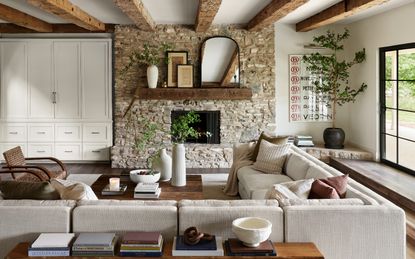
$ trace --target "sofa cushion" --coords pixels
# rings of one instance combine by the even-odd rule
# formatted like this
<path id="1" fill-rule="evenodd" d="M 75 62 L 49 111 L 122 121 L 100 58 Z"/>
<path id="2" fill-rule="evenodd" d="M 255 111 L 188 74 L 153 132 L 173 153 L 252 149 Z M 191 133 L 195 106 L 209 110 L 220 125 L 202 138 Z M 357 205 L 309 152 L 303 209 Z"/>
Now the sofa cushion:
<path id="1" fill-rule="evenodd" d="M 288 141 L 288 137 L 286 136 L 269 136 L 262 132 L 257 142 L 253 151 L 252 160 L 255 161 L 256 161 L 259 151 L 261 143 L 261 139 L 262 141 L 263 139 L 271 143 L 279 145 L 286 144 Z"/>
<path id="2" fill-rule="evenodd" d="M 345 198 L 356 198 L 362 200 L 365 205 L 379 205 L 379 204 L 376 200 L 369 196 L 354 188 L 349 185 L 348 184 L 346 193 Z"/>
<path id="3" fill-rule="evenodd" d="M 308 198 L 312 183 L 313 183 L 314 179 L 304 179 L 306 180 L 293 181 L 279 184 L 275 184 L 273 188 L 271 188 L 270 192 L 268 197 L 271 199 L 276 199 L 279 201 L 283 199 L 306 199 Z"/>
<path id="4" fill-rule="evenodd" d="M 256 162 L 254 164 L 254 168 L 262 172 L 272 174 L 281 174 L 283 166 L 290 148 L 291 144 L 277 145 L 271 143 L 265 140 L 261 140 L 261 144 L 257 158 Z"/>
<path id="5" fill-rule="evenodd" d="M 310 199 L 338 199 L 340 198 L 337 192 L 334 188 L 318 179 L 313 182 L 310 193 L 309 198 Z"/>
<path id="6" fill-rule="evenodd" d="M 61 199 L 68 200 L 99 200 L 93 191 L 90 186 L 89 186 L 84 183 L 75 181 L 67 180 L 55 179 L 51 179 L 51 183 L 54 188 L 59 192 Z"/>
<path id="7" fill-rule="evenodd" d="M 5 199 L 24 199 L 47 200 L 55 200 L 60 198 L 59 194 L 53 186 L 48 182 L 32 182 L 10 181 L 0 181 L 0 189 Z"/>
<path id="8" fill-rule="evenodd" d="M 286 199 L 279 201 L 279 203 L 281 207 L 290 206 L 319 206 L 323 205 L 325 206 L 330 205 L 328 206 L 345 205 L 364 205 L 364 202 L 361 200 L 356 198 L 340 199 L 300 199 L 296 198 L 298 199 Z"/>
<path id="9" fill-rule="evenodd" d="M 305 179 L 311 179 L 309 178 L 319 179 L 323 179 L 334 176 L 332 175 L 324 169 L 321 167 L 317 165 L 310 165 L 305 176 Z"/>
<path id="10" fill-rule="evenodd" d="M 315 164 L 309 160 L 302 156 L 296 153 L 292 152 L 287 156 L 287 158 L 285 166 L 285 173 L 290 177 L 295 180 L 299 180 L 307 178 L 306 177 L 307 171 L 310 166 Z"/>
<path id="11" fill-rule="evenodd" d="M 348 174 L 344 175 L 343 175 L 332 177 L 330 177 L 326 179 L 321 179 L 321 181 L 334 188 L 339 196 L 340 198 L 344 198 L 346 194 L 348 178 Z"/>

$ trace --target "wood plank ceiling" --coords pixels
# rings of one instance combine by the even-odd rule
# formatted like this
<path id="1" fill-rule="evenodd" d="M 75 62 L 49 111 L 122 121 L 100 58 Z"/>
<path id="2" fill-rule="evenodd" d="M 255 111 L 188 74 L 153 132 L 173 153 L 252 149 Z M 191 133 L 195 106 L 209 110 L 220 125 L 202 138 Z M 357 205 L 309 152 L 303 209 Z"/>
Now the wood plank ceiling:
<path id="1" fill-rule="evenodd" d="M 18 33 L 33 32 L 113 32 L 114 28 L 113 24 L 105 24 L 68 0 L 27 0 L 28 3 L 44 11 L 55 15 L 69 23 L 67 24 L 52 24 L 44 21 L 18 10 L 0 3 L 0 19 L 7 21 L 7 23 L 0 24 L 0 32 Z M 344 0 L 296 24 L 296 30 L 302 32 L 312 30 L 333 23 L 374 6 L 389 1 L 387 0 Z M 253 17 L 247 24 L 245 28 L 250 31 L 256 31 L 272 25 L 274 23 L 308 2 L 310 0 L 272 0 L 267 6 Z M 139 29 L 147 31 L 154 31 L 156 27 L 156 23 L 153 19 L 141 0 L 113 0 L 114 4 L 126 15 L 130 18 Z M 222 0 L 199 0 L 199 5 L 194 26 L 195 32 L 203 32 L 209 29 L 221 5 Z"/>

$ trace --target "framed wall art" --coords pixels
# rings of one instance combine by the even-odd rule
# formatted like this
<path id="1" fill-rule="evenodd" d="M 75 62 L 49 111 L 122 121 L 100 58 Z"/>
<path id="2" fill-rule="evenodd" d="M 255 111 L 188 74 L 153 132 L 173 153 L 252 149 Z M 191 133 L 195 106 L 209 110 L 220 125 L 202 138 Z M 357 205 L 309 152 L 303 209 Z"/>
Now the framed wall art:
<path id="1" fill-rule="evenodd" d="M 168 61 L 167 68 L 167 86 L 170 87 L 177 87 L 177 66 L 180 65 L 187 64 L 188 56 L 188 52 L 186 51 L 167 51 L 166 53 Z"/>
<path id="2" fill-rule="evenodd" d="M 189 88 L 193 87 L 193 65 L 179 65 L 181 64 L 177 65 L 177 86 L 180 87 L 184 87 Z"/>

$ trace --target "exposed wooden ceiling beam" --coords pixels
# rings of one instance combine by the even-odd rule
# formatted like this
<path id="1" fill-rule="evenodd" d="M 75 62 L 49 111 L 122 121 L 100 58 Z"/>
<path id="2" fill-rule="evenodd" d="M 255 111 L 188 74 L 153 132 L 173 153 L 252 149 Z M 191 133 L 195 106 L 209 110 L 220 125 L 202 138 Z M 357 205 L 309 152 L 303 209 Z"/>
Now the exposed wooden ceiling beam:
<path id="1" fill-rule="evenodd" d="M 377 5 L 382 4 L 390 0 L 344 0 L 340 2 L 296 24 L 296 31 L 303 32 L 309 31 L 323 26 L 328 25 L 343 19 L 347 17 Z"/>
<path id="2" fill-rule="evenodd" d="M 68 0 L 27 0 L 28 3 L 41 9 L 47 12 L 58 16 L 65 20 L 75 24 L 81 27 L 91 31 L 105 31 L 105 24 L 100 21 L 94 17 L 90 15 L 81 9 L 77 6 L 73 4 Z"/>
<path id="3" fill-rule="evenodd" d="M 209 29 L 218 11 L 221 4 L 222 0 L 200 0 L 199 3 L 198 11 L 195 23 L 195 31 L 198 32 L 204 32 Z"/>
<path id="4" fill-rule="evenodd" d="M 141 0 L 114 0 L 114 3 L 132 20 L 139 29 L 146 31 L 154 31 L 155 29 L 156 24 L 152 18 L 150 14 L 143 4 Z"/>
<path id="5" fill-rule="evenodd" d="M 35 17 L 29 15 L 20 11 L 5 5 L 1 4 L 0 5 L 0 19 L 4 20 L 19 26 L 33 30 L 39 32 L 51 32 L 52 30 L 52 25 Z"/>
<path id="6" fill-rule="evenodd" d="M 52 26 L 52 30 L 48 33 L 91 33 L 91 31 L 80 27 L 76 25 L 72 24 L 51 24 Z M 0 23 L 0 33 L 38 33 L 40 32 L 30 29 L 26 28 L 10 23 Z M 106 30 L 103 32 L 109 33 L 113 33 L 115 28 L 114 24 L 106 24 Z"/>
<path id="7" fill-rule="evenodd" d="M 269 4 L 262 10 L 252 19 L 248 23 L 246 28 L 250 31 L 254 31 L 259 30 L 272 24 L 282 18 L 310 0 L 274 0 Z"/>
<path id="8" fill-rule="evenodd" d="M 235 48 L 235 49 L 230 60 L 228 65 L 221 80 L 220 85 L 225 87 L 231 85 L 231 82 L 235 74 L 236 66 L 237 68 L 239 59 L 238 54 L 239 52 L 237 48 Z"/>

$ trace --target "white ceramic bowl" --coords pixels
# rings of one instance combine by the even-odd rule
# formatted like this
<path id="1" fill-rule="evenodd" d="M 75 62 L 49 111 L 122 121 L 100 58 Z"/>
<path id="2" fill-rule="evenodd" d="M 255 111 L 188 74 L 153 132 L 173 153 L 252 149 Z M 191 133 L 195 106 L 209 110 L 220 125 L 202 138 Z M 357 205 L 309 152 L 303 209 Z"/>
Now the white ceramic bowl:
<path id="1" fill-rule="evenodd" d="M 144 171 L 147 172 L 151 170 L 149 169 L 136 169 L 138 170 L 134 170 L 130 171 L 130 180 L 136 183 L 142 182 L 145 183 L 153 183 L 157 182 L 160 178 L 160 172 L 154 172 L 154 174 L 153 175 L 149 174 L 139 174 L 139 173 Z"/>
<path id="2" fill-rule="evenodd" d="M 232 230 L 240 241 L 242 241 L 245 246 L 252 247 L 257 247 L 260 243 L 265 241 L 270 237 L 271 231 L 272 223 L 265 219 L 257 217 L 246 217 L 242 218 L 235 219 L 232 223 Z"/>

